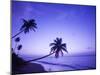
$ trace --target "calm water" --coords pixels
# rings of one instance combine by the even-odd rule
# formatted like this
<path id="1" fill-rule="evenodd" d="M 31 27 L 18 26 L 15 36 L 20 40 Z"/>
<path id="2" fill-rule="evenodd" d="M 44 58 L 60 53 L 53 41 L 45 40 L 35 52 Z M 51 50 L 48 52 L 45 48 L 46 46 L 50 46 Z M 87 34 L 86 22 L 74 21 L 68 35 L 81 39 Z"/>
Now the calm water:
<path id="1" fill-rule="evenodd" d="M 87 56 L 71 56 L 61 57 L 57 59 L 53 57 L 48 57 L 37 61 L 34 63 L 39 63 L 40 64 L 44 67 L 46 71 L 61 71 L 68 70 L 66 71 L 73 70 L 80 70 L 91 69 L 95 69 L 96 67 L 96 56 L 94 55 L 91 55 Z M 24 57 L 24 59 L 29 60 L 34 58 L 31 56 L 29 57 Z"/>

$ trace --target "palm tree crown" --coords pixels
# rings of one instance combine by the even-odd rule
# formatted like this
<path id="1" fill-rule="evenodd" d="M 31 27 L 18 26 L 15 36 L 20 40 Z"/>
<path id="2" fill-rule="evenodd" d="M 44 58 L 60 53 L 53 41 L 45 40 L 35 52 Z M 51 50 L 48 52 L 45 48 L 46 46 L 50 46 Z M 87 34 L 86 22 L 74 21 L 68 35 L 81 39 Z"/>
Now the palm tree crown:
<path id="1" fill-rule="evenodd" d="M 22 26 L 20 29 L 20 30 L 24 30 L 24 33 L 26 33 L 30 31 L 31 30 L 35 31 L 35 27 L 36 28 L 38 27 L 36 25 L 38 24 L 36 24 L 34 19 L 31 19 L 27 21 L 28 20 L 23 19 L 24 24 Z"/>
<path id="2" fill-rule="evenodd" d="M 61 53 L 62 57 L 63 55 L 63 51 L 67 52 L 68 53 L 66 46 L 66 43 L 62 43 L 62 38 L 58 38 L 58 36 L 55 41 L 54 39 L 54 43 L 50 43 L 50 46 L 53 46 L 51 48 L 51 52 L 50 53 L 54 52 L 53 53 L 55 52 L 55 57 L 58 58 L 60 53 Z"/>
<path id="3" fill-rule="evenodd" d="M 16 38 L 15 37 L 23 32 L 26 34 L 27 33 L 31 30 L 35 31 L 36 27 L 37 29 L 37 24 L 36 24 L 34 19 L 27 20 L 23 19 L 23 24 L 20 29 L 20 32 L 13 36 L 12 38 Z"/>

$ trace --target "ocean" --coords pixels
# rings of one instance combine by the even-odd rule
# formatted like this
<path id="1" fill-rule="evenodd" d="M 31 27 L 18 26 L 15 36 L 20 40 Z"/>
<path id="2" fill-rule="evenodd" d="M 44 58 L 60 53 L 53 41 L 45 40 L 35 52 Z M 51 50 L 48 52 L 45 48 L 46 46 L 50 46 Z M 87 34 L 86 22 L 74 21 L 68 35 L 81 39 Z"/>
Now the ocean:
<path id="1" fill-rule="evenodd" d="M 50 72 L 51 71 L 68 71 L 81 70 L 96 69 L 96 56 L 94 55 L 85 55 L 83 56 L 66 56 L 57 58 L 53 57 L 48 57 L 41 59 L 40 60 L 31 62 L 32 63 L 37 63 L 42 65 L 46 71 Z M 33 59 L 34 55 L 33 57 L 31 56 L 27 57 L 24 57 L 25 60 L 28 60 Z"/>

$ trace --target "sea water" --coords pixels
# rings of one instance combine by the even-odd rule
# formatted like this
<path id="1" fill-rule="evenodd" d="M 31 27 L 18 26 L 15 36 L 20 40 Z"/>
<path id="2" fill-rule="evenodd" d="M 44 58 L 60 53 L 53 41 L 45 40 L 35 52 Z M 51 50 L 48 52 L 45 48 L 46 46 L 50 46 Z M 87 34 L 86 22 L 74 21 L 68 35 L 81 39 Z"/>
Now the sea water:
<path id="1" fill-rule="evenodd" d="M 96 67 L 96 56 L 94 55 L 85 55 L 87 56 L 83 55 L 85 56 L 66 56 L 57 58 L 53 57 L 48 57 L 41 59 L 40 60 L 31 62 L 32 63 L 37 63 L 42 65 L 46 71 L 50 72 L 51 71 L 67 71 L 76 70 L 80 70 L 95 69 Z M 29 57 L 24 57 L 24 59 L 28 60 L 33 59 L 34 55 L 33 57 L 31 56 Z"/>

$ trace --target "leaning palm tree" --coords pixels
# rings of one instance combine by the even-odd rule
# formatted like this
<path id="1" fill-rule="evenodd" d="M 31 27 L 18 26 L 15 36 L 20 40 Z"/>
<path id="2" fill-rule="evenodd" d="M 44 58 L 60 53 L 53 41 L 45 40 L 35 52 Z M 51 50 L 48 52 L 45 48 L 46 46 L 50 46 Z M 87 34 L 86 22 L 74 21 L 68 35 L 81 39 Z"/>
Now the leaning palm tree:
<path id="1" fill-rule="evenodd" d="M 63 55 L 63 51 L 67 52 L 68 53 L 66 46 L 66 44 L 64 43 L 62 43 L 62 38 L 58 38 L 58 36 L 55 41 L 54 39 L 54 43 L 51 43 L 50 45 L 51 47 L 52 45 L 51 50 L 49 54 L 39 58 L 27 61 L 26 60 L 26 64 L 28 62 L 39 60 L 47 57 L 53 54 L 55 54 L 55 57 L 58 58 L 60 53 L 61 53 L 62 57 Z"/>
<path id="2" fill-rule="evenodd" d="M 12 38 L 16 38 L 15 37 L 23 32 L 26 34 L 27 33 L 31 30 L 35 31 L 36 27 L 37 29 L 37 24 L 36 24 L 34 19 L 27 20 L 23 19 L 23 24 L 21 28 L 20 27 L 20 32 L 13 36 L 12 37 Z"/>

